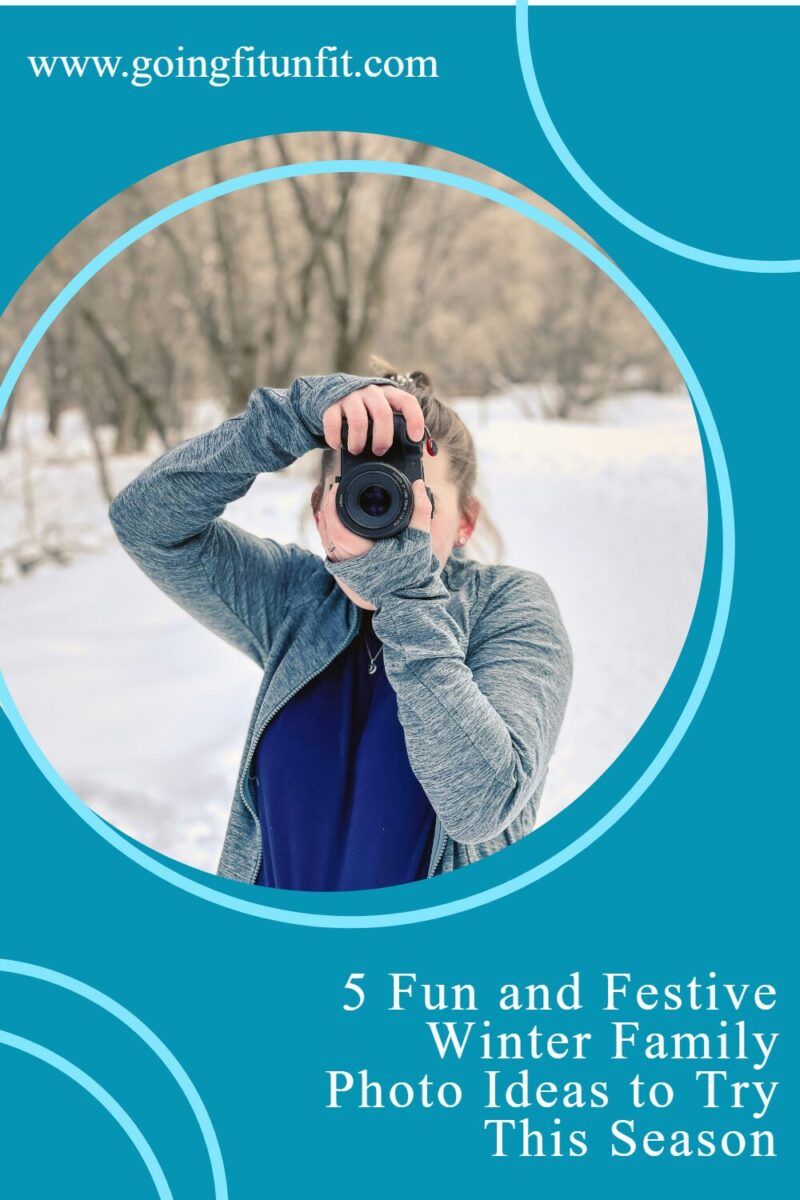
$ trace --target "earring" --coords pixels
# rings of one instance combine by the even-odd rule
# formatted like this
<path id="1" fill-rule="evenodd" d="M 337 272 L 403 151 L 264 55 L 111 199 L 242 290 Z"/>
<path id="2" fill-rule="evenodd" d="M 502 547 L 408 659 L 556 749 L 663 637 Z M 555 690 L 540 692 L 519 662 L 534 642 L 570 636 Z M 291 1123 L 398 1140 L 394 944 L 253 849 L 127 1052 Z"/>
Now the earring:
<path id="1" fill-rule="evenodd" d="M 459 536 L 457 543 L 459 546 L 463 546 L 465 544 L 466 538 L 462 536 L 460 538 Z"/>

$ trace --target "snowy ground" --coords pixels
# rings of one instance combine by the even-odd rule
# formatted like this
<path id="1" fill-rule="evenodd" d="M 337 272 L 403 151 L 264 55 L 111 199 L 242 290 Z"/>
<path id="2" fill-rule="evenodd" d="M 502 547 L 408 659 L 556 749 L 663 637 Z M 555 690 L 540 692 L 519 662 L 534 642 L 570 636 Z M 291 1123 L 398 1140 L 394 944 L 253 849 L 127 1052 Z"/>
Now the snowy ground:
<path id="1" fill-rule="evenodd" d="M 113 541 L 87 449 L 75 430 L 43 455 L 41 435 L 28 429 L 37 452 L 31 469 L 37 521 L 77 552 L 69 566 L 47 565 L 0 587 L 0 666 L 24 719 L 51 762 L 84 801 L 129 834 L 169 855 L 208 870 L 215 870 L 249 712 L 259 681 L 256 667 L 185 616 L 139 573 Z M 458 407 L 475 432 L 481 464 L 483 501 L 506 538 L 505 561 L 534 569 L 546 577 L 559 601 L 575 654 L 575 679 L 567 717 L 544 796 L 545 820 L 582 793 L 622 751 L 654 705 L 680 652 L 694 609 L 702 567 L 706 526 L 705 487 L 699 436 L 687 400 L 637 397 L 605 404 L 592 423 L 523 421 L 508 400 L 492 402 L 488 425 L 478 421 L 472 401 Z M 278 476 L 263 477 L 226 515 L 263 534 L 313 546 L 313 524 L 300 525 L 316 455 Z M 24 483 L 19 448 L 0 459 L 0 551 L 21 536 L 12 519 Z M 114 461 L 117 486 L 144 465 L 145 458 Z"/>

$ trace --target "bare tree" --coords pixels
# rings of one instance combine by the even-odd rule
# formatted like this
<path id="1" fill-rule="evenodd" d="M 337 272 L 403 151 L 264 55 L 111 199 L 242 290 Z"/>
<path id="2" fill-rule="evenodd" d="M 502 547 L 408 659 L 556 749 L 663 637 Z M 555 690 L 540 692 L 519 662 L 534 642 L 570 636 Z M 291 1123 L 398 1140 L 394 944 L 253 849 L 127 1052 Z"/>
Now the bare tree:
<path id="1" fill-rule="evenodd" d="M 218 397 L 228 412 L 240 412 L 257 382 L 284 386 L 299 373 L 366 372 L 371 352 L 429 371 L 443 395 L 480 394 L 522 382 L 542 391 L 554 415 L 574 416 L 611 391 L 632 387 L 672 389 L 679 379 L 672 362 L 638 311 L 596 267 L 551 234 L 490 201 L 408 176 L 342 172 L 284 179 L 223 195 L 161 225 L 108 264 L 57 319 L 27 367 L 24 381 L 46 407 L 48 430 L 57 436 L 65 409 L 81 409 L 101 456 L 105 445 L 122 454 L 142 448 L 151 436 L 159 446 L 170 446 L 182 433 L 193 399 Z M 397 157 L 413 164 L 452 166 L 452 157 L 426 145 L 343 131 L 252 139 L 195 156 L 133 186 L 89 218 L 49 255 L 10 307 L 0 328 L 0 353 L 8 362 L 38 313 L 102 244 L 174 199 L 241 174 L 310 159 Z M 17 398 L 13 395 L 0 424 L 0 449 L 7 445 Z M 526 416 L 536 411 L 521 391 L 516 398 Z M 105 425 L 113 427 L 113 443 L 100 434 Z M 109 475 L 97 459 L 103 489 Z"/>

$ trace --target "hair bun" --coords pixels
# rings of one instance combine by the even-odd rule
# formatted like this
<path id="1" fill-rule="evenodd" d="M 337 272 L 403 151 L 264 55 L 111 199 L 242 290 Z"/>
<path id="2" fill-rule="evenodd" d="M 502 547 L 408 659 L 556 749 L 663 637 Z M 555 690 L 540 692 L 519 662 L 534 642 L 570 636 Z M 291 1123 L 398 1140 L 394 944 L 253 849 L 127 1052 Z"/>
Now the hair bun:
<path id="1" fill-rule="evenodd" d="M 408 374 L 401 373 L 392 364 L 376 355 L 371 355 L 370 360 L 370 366 L 374 374 L 393 381 L 400 388 L 422 399 L 432 396 L 433 388 L 430 377 L 424 371 L 413 371 Z"/>

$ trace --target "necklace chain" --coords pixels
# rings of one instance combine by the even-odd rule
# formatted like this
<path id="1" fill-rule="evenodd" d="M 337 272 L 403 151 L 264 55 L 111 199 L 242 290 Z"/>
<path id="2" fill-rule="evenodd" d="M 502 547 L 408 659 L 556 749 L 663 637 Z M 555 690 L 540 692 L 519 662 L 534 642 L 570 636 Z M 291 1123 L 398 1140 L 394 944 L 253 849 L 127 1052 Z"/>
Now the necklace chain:
<path id="1" fill-rule="evenodd" d="M 376 673 L 377 669 L 377 661 L 383 651 L 383 647 L 382 643 L 377 653 L 373 656 L 370 650 L 369 644 L 365 632 L 364 640 L 368 655 L 370 660 L 370 664 L 368 668 L 368 674 L 372 675 Z"/>

